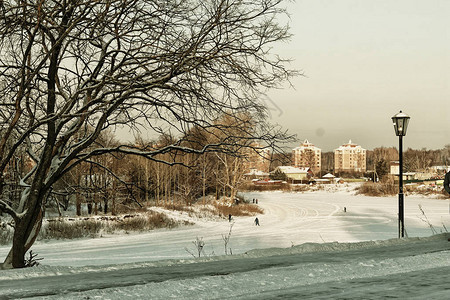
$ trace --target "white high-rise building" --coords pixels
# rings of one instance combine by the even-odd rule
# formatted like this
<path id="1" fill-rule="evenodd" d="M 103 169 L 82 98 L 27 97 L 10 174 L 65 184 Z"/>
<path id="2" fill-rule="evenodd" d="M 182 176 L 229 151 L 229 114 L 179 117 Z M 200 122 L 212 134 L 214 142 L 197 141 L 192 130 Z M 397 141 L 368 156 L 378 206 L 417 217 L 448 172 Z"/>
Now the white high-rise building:
<path id="1" fill-rule="evenodd" d="M 347 144 L 344 144 L 338 148 L 334 150 L 335 166 L 335 172 L 345 171 L 350 172 L 366 172 L 366 150 L 360 146 L 354 143 L 350 140 Z"/>
<path id="2" fill-rule="evenodd" d="M 298 147 L 297 147 L 292 150 L 293 162 L 293 166 L 301 168 L 310 168 L 315 174 L 321 170 L 321 149 L 315 146 L 306 139 L 305 139 L 303 143 Z"/>

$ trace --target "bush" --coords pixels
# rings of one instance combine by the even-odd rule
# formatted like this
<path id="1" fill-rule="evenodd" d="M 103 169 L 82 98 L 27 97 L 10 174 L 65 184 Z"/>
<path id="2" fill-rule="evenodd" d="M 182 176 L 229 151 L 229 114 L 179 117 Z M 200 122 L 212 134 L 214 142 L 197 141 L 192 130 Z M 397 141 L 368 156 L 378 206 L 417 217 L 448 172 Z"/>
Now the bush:
<path id="1" fill-rule="evenodd" d="M 47 224 L 43 226 L 39 234 L 38 239 L 69 239 L 85 237 L 94 237 L 98 235 L 103 226 L 101 221 L 93 219 L 86 218 L 78 220 L 69 220 L 61 218 L 56 219 L 49 219 Z"/>
<path id="2" fill-rule="evenodd" d="M 263 212 L 263 211 L 259 206 L 252 204 L 242 203 L 244 204 L 233 205 L 227 206 L 229 205 L 215 204 L 214 206 L 217 210 L 220 215 L 228 216 L 230 214 L 233 216 L 251 216 L 264 213 Z"/>
<path id="3" fill-rule="evenodd" d="M 361 185 L 357 188 L 356 187 L 357 194 L 360 194 L 368 196 L 389 196 L 394 195 L 398 193 L 398 186 L 394 184 L 394 183 L 393 179 L 389 181 L 376 183 L 370 182 L 366 182 Z"/>
<path id="4" fill-rule="evenodd" d="M 301 185 L 292 185 L 291 187 L 291 191 L 294 192 L 303 192 L 308 191 L 312 188 L 310 187 L 312 186 L 303 184 Z"/>
<path id="5" fill-rule="evenodd" d="M 246 191 L 275 191 L 279 190 L 288 191 L 290 190 L 290 186 L 288 183 L 276 184 L 258 184 L 249 183 L 242 185 L 239 190 Z"/>
<path id="6" fill-rule="evenodd" d="M 49 219 L 44 225 L 38 236 L 39 240 L 48 239 L 70 239 L 86 237 L 98 237 L 102 232 L 111 233 L 118 231 L 144 231 L 159 228 L 173 228 L 179 225 L 177 222 L 162 213 L 150 211 L 139 214 L 130 214 L 119 217 L 104 216 L 97 218 L 65 218 Z"/>
<path id="7" fill-rule="evenodd" d="M 184 205 L 185 204 L 177 203 L 170 203 L 162 205 L 163 208 L 170 210 L 186 212 L 193 212 L 193 211 L 192 207 Z"/>
<path id="8" fill-rule="evenodd" d="M 109 224 L 113 231 L 119 230 L 130 231 L 144 231 L 153 229 L 166 227 L 169 228 L 175 228 L 178 224 L 174 220 L 168 217 L 165 214 L 157 212 L 149 211 L 142 215 L 128 215 L 123 218 L 123 220 Z"/>

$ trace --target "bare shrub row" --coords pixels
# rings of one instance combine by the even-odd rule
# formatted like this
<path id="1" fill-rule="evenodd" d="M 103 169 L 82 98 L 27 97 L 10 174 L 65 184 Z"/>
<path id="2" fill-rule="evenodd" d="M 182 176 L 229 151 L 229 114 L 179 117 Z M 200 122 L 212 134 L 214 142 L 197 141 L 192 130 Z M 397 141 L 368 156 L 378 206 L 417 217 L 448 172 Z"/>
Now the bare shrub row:
<path id="1" fill-rule="evenodd" d="M 140 232 L 160 228 L 173 228 L 179 225 L 176 221 L 159 212 L 148 211 L 144 213 L 132 215 L 126 215 L 122 217 L 112 217 L 90 218 L 65 218 L 49 219 L 45 225 L 44 225 L 38 238 L 42 240 L 45 239 L 70 239 L 86 237 L 96 237 L 103 233 L 112 233 L 120 231 L 130 232 L 133 231 Z"/>
<path id="2" fill-rule="evenodd" d="M 221 215 L 226 216 L 230 214 L 234 216 L 252 216 L 263 213 L 263 209 L 258 206 L 253 204 L 243 203 L 242 204 L 236 205 L 230 205 L 214 204 L 214 206 L 220 216 Z"/>
<path id="3" fill-rule="evenodd" d="M 394 181 L 389 181 L 385 182 L 381 182 L 377 183 L 370 182 L 366 182 L 362 184 L 356 188 L 356 194 L 360 194 L 368 196 L 389 196 L 394 195 L 398 193 L 398 185 L 394 185 Z"/>
<path id="4" fill-rule="evenodd" d="M 240 190 L 245 191 L 279 191 L 277 190 L 290 191 L 291 189 L 290 184 L 286 183 L 278 184 L 261 184 L 245 183 L 247 184 L 243 184 L 240 188 Z"/>

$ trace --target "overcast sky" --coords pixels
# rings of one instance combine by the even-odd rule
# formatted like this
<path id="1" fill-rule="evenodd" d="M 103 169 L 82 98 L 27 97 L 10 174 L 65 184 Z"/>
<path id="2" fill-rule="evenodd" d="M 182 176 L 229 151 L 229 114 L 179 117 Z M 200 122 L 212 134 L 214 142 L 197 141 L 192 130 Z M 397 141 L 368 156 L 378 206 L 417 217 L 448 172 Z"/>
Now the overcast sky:
<path id="1" fill-rule="evenodd" d="M 394 133 L 391 117 L 401 110 L 411 116 L 410 125 L 404 141 L 404 147 L 438 149 L 450 142 L 450 0 L 298 0 L 294 3 L 287 4 L 291 15 L 290 25 L 294 38 L 288 43 L 277 45 L 274 51 L 295 60 L 290 67 L 303 71 L 305 76 L 293 79 L 294 88 L 270 92 L 267 101 L 270 108 L 272 121 L 288 129 L 302 140 L 306 138 L 324 151 L 333 150 L 350 139 L 364 148 L 371 149 L 381 146 L 398 146 L 398 138 Z"/>

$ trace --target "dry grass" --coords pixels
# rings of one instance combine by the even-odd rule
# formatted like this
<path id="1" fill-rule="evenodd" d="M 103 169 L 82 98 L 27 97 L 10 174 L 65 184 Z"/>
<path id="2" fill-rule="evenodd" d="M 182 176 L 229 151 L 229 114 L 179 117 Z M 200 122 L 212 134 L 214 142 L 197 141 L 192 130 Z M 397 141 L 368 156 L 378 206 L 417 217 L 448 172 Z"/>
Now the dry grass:
<path id="1" fill-rule="evenodd" d="M 393 181 L 389 181 L 385 182 L 381 182 L 377 183 L 370 182 L 366 182 L 358 187 L 356 190 L 358 195 L 359 194 L 360 194 L 368 196 L 390 196 L 394 195 L 398 193 L 398 185 L 395 185 Z"/>
<path id="2" fill-rule="evenodd" d="M 214 206 L 217 210 L 219 214 L 220 215 L 227 216 L 230 214 L 233 216 L 252 216 L 263 213 L 263 210 L 258 206 L 253 204 L 241 203 L 243 204 L 227 206 L 229 205 L 227 205 L 215 204 Z"/>
<path id="3" fill-rule="evenodd" d="M 245 191 L 275 191 L 280 190 L 289 191 L 290 189 L 290 185 L 286 183 L 280 184 L 265 184 L 257 185 L 252 183 L 248 183 L 243 185 L 240 187 L 240 190 Z"/>
<path id="4" fill-rule="evenodd" d="M 38 238 L 39 240 L 48 239 L 71 239 L 85 237 L 96 237 L 102 228 L 102 222 L 94 219 L 85 218 L 74 221 L 69 221 L 63 218 L 59 218 L 57 219 L 49 219 L 47 224 L 44 224 L 39 234 Z"/>
<path id="5" fill-rule="evenodd" d="M 303 192 L 311 190 L 311 186 L 310 185 L 306 185 L 302 184 L 304 185 L 292 185 L 291 187 L 291 191 L 294 192 Z"/>
<path id="6" fill-rule="evenodd" d="M 145 231 L 160 228 L 175 228 L 178 224 L 176 221 L 168 217 L 165 214 L 157 212 L 149 211 L 142 215 L 138 215 L 130 216 L 118 222 L 113 222 L 115 223 L 109 225 L 113 231 L 121 230 L 128 231 Z"/>
<path id="7" fill-rule="evenodd" d="M 96 237 L 100 235 L 104 232 L 109 233 L 114 233 L 120 231 L 131 232 L 135 231 L 140 232 L 160 228 L 173 228 L 179 225 L 176 221 L 162 213 L 151 211 L 146 211 L 145 213 L 133 214 L 129 214 L 119 217 L 115 217 L 105 216 L 97 218 L 65 218 L 49 219 L 46 224 L 42 228 L 38 238 L 41 240 L 46 239 L 70 239 L 86 237 Z"/>
<path id="8" fill-rule="evenodd" d="M 184 204 L 178 203 L 168 203 L 170 204 L 165 204 L 160 207 L 162 207 L 169 210 L 185 212 L 193 212 L 193 211 L 192 207 L 188 206 Z"/>
<path id="9" fill-rule="evenodd" d="M 437 187 L 433 186 L 415 185 L 407 185 L 409 186 L 405 186 L 405 192 L 406 192 L 410 194 L 414 194 L 427 195 L 425 196 L 432 195 L 439 195 L 440 200 L 441 199 L 447 199 L 449 198 L 449 194 L 443 188 L 439 186 Z"/>
<path id="10" fill-rule="evenodd" d="M 398 182 L 397 184 L 392 180 L 387 180 L 389 181 L 376 183 L 370 182 L 366 182 L 357 188 L 356 187 L 357 194 L 360 194 L 368 196 L 390 196 L 398 194 L 399 190 Z M 405 195 L 412 194 L 418 194 L 427 196 L 432 195 L 440 195 L 440 198 L 444 199 L 448 198 L 448 194 L 441 188 L 429 186 L 417 185 L 404 185 L 404 191 Z"/>

